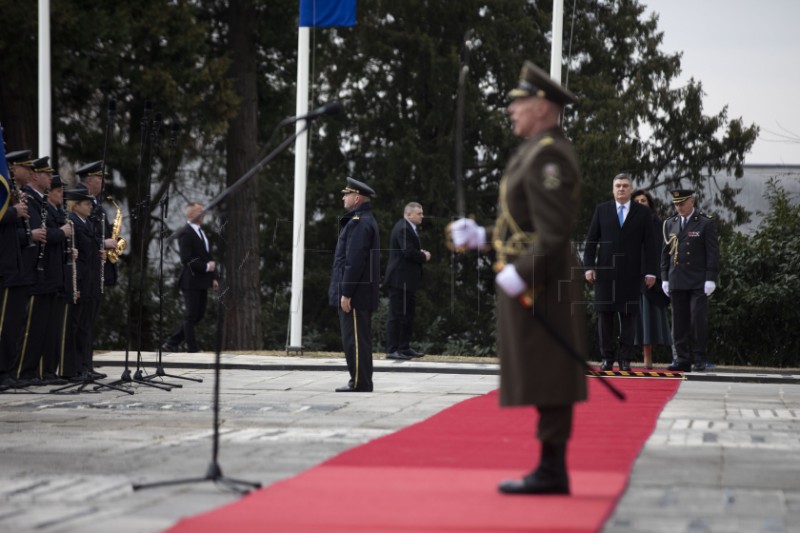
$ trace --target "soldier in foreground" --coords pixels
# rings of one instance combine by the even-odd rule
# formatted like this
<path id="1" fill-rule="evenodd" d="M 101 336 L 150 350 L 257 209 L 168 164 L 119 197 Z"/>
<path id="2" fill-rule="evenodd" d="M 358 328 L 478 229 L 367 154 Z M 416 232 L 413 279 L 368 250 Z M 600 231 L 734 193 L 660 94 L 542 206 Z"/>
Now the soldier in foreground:
<path id="1" fill-rule="evenodd" d="M 575 97 L 531 62 L 524 62 L 517 88 L 508 93 L 511 100 L 508 110 L 516 136 L 526 139 L 507 166 L 500 184 L 498 217 L 493 228 L 480 227 L 471 219 L 461 218 L 450 225 L 453 244 L 456 249 L 480 249 L 492 247 L 496 253 L 497 319 L 497 344 L 500 363 L 500 402 L 502 406 L 535 405 L 539 414 L 537 437 L 542 447 L 539 466 L 521 479 L 503 481 L 498 488 L 506 494 L 568 494 L 570 490 L 566 462 L 567 443 L 571 435 L 574 403 L 586 400 L 585 368 L 541 325 L 546 323 L 579 354 L 585 354 L 585 310 L 575 304 L 582 301 L 582 279 L 573 279 L 573 272 L 580 272 L 571 242 L 580 204 L 580 169 L 572 144 L 565 137 L 559 125 L 561 112 L 566 104 L 575 103 Z"/>

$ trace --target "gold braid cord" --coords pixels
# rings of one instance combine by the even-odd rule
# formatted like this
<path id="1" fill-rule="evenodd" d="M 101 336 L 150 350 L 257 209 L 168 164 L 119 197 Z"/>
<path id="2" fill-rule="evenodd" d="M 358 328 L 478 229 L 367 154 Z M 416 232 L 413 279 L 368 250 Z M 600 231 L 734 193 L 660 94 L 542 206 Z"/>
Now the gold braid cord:
<path id="1" fill-rule="evenodd" d="M 508 256 L 518 256 L 523 254 L 538 237 L 537 233 L 523 231 L 509 212 L 506 198 L 507 180 L 505 175 L 501 180 L 499 194 L 499 214 L 493 229 L 492 240 L 493 247 L 497 254 L 497 260 L 495 264 L 495 270 L 499 272 L 505 266 Z"/>
<path id="2" fill-rule="evenodd" d="M 668 238 L 666 234 L 666 229 L 667 223 L 666 220 L 662 226 L 662 233 L 665 244 L 670 247 L 669 250 L 669 254 L 673 256 L 674 264 L 678 265 L 678 252 L 679 244 L 678 237 L 676 232 L 671 232 Z"/>

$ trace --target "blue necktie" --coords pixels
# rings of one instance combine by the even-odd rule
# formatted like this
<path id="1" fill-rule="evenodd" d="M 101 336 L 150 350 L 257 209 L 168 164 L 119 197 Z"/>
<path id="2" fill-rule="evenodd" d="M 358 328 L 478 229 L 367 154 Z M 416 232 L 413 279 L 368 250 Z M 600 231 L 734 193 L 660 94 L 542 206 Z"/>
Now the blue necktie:
<path id="1" fill-rule="evenodd" d="M 624 205 L 620 205 L 618 209 L 618 217 L 620 226 L 622 226 L 624 222 L 624 215 L 623 213 L 624 209 Z"/>

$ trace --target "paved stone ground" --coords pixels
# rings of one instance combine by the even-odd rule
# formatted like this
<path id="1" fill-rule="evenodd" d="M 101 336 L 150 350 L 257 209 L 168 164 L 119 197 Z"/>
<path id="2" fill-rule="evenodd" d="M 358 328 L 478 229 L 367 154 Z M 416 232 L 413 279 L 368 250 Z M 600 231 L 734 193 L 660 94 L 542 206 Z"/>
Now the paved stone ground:
<path id="1" fill-rule="evenodd" d="M 203 479 L 212 460 L 213 374 L 208 353 L 168 356 L 167 360 L 181 368 L 166 368 L 170 374 L 203 378 L 203 383 L 169 379 L 185 386 L 166 391 L 138 384 L 125 386 L 136 394 L 111 391 L 50 395 L 43 388 L 0 396 L 0 532 L 150 533 L 164 530 L 179 519 L 235 500 L 238 496 L 221 486 Z M 800 531 L 800 385 L 800 376 L 764 377 L 767 383 L 684 381 L 675 399 L 667 406 L 635 466 L 628 489 L 604 530 L 609 532 L 656 531 Z M 333 388 L 346 382 L 343 360 L 244 356 L 224 356 L 221 393 L 219 464 L 225 476 L 268 485 L 302 471 L 346 449 L 412 424 L 464 399 L 490 391 L 498 385 L 494 365 L 376 361 L 375 393 L 354 395 L 333 393 Z M 112 353 L 97 357 L 111 378 L 121 375 L 121 353 Z M 200 481 L 134 490 L 133 485 L 198 478 Z"/>

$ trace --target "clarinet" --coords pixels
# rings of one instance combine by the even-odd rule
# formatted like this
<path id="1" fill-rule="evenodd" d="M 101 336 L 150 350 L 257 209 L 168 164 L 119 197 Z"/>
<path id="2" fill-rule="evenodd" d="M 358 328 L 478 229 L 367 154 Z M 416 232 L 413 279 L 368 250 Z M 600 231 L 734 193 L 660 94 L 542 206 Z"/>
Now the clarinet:
<path id="1" fill-rule="evenodd" d="M 11 187 L 17 202 L 25 201 L 27 205 L 28 201 L 27 195 L 23 193 L 16 184 L 13 167 L 12 165 L 9 169 L 9 175 Z M 33 241 L 29 219 L 23 219 L 27 241 L 27 246 L 32 247 L 37 244 Z"/>
<path id="2" fill-rule="evenodd" d="M 70 228 L 70 235 L 72 236 L 66 238 L 66 247 L 65 254 L 68 254 L 67 263 L 71 266 L 72 298 L 73 303 L 77 303 L 78 296 L 77 275 L 76 262 L 73 253 L 73 249 L 75 245 L 75 230 L 73 222 L 69 216 L 69 212 L 66 207 L 66 199 L 62 199 L 62 208 L 64 212 L 66 221 Z"/>
<path id="3" fill-rule="evenodd" d="M 104 209 L 100 205 L 102 211 L 101 218 L 101 234 L 100 257 L 100 291 L 102 295 L 104 292 L 104 280 L 105 282 L 104 269 L 106 261 L 104 255 L 105 249 L 105 232 L 106 214 Z"/>
<path id="4" fill-rule="evenodd" d="M 43 194 L 42 203 L 42 207 L 40 212 L 41 222 L 41 229 L 46 230 L 47 208 L 49 189 L 45 189 Z M 38 257 L 36 267 L 37 272 L 44 272 L 44 266 L 43 261 L 46 245 L 45 243 L 38 243 L 39 249 Z"/>

